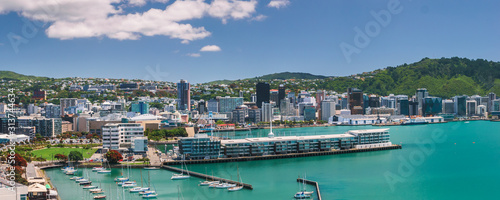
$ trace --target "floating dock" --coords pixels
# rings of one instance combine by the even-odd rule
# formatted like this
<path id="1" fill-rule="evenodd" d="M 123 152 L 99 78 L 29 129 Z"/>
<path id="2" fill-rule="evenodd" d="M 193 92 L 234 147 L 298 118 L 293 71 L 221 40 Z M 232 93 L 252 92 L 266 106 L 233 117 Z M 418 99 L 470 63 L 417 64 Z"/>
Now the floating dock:
<path id="1" fill-rule="evenodd" d="M 164 162 L 163 165 L 181 165 L 182 163 L 191 164 L 202 164 L 213 163 L 234 162 L 249 161 L 260 160 L 279 159 L 286 158 L 290 158 L 305 157 L 316 156 L 331 155 L 352 153 L 367 152 L 385 150 L 397 149 L 401 149 L 403 147 L 400 145 L 394 145 L 390 146 L 382 147 L 377 147 L 361 149 L 338 150 L 330 151 L 315 152 L 301 153 L 295 153 L 274 155 L 256 156 L 243 157 L 227 158 L 210 159 L 200 160 L 187 160 L 183 161 L 179 160 L 169 161 Z"/>
<path id="2" fill-rule="evenodd" d="M 316 190 L 316 192 L 318 200 L 321 200 L 322 199 L 319 186 L 318 182 L 313 181 L 300 178 L 299 179 L 298 177 L 297 182 L 303 182 L 307 184 L 309 184 L 315 186 Z"/>
<path id="3" fill-rule="evenodd" d="M 244 183 L 235 181 L 207 175 L 199 173 L 181 169 L 175 167 L 167 166 L 163 166 L 161 167 L 167 170 L 179 173 L 187 173 L 191 176 L 192 176 L 204 179 L 209 179 L 211 180 L 225 182 L 239 185 L 243 185 L 244 188 L 248 189 L 253 190 L 253 186 L 249 184 Z"/>

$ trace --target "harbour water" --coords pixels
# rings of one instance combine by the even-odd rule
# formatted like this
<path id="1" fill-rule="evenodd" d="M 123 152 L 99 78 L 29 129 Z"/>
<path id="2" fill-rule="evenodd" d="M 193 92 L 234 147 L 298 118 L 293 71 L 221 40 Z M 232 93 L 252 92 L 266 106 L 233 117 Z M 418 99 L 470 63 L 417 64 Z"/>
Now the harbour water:
<path id="1" fill-rule="evenodd" d="M 348 126 L 280 129 L 272 130 L 277 135 L 295 135 L 336 134 L 355 129 L 388 128 L 393 144 L 403 144 L 404 149 L 339 155 L 228 163 L 221 163 L 197 165 L 188 165 L 189 170 L 203 173 L 207 170 L 209 174 L 225 178 L 236 179 L 238 166 L 243 182 L 253 185 L 254 190 L 243 190 L 235 192 L 198 186 L 200 179 L 192 177 L 186 180 L 170 180 L 172 172 L 164 170 L 150 170 L 151 185 L 159 194 L 158 199 L 177 199 L 180 193 L 184 199 L 293 199 L 293 194 L 303 186 L 295 181 L 299 175 L 307 174 L 307 179 L 319 182 L 323 199 L 492 199 L 498 196 L 496 192 L 500 185 L 500 147 L 500 123 L 484 121 L 473 121 L 469 123 L 459 122 L 410 126 L 373 127 L 369 126 Z M 91 195 L 58 169 L 48 169 L 47 173 L 63 200 L 84 199 L 92 199 Z M 111 175 L 98 174 L 88 169 L 88 173 L 93 184 L 102 187 L 109 199 L 142 199 L 137 195 L 124 191 L 113 182 L 113 178 L 120 175 L 121 169 L 113 169 Z M 130 169 L 130 177 L 140 185 L 141 169 Z M 231 137 L 247 137 L 246 132 L 226 133 Z M 270 130 L 257 130 L 248 135 L 263 136 Z M 144 185 L 147 185 L 148 171 L 142 170 Z M 315 189 L 311 186 L 307 186 L 308 192 Z M 178 192 L 178 186 L 182 192 Z"/>

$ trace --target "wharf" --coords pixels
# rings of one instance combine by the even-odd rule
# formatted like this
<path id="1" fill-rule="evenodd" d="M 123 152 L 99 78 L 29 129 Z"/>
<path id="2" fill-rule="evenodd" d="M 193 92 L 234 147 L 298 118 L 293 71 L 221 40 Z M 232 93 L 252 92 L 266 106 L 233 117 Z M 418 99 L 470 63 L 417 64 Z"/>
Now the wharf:
<path id="1" fill-rule="evenodd" d="M 305 179 L 299 178 L 298 177 L 297 182 L 302 182 L 315 186 L 316 190 L 316 195 L 317 193 L 318 200 L 321 200 L 322 199 L 319 186 L 318 182 Z"/>
<path id="2" fill-rule="evenodd" d="M 169 166 L 163 166 L 161 167 L 167 170 L 179 173 L 189 173 L 190 176 L 199 177 L 197 178 L 207 179 L 229 183 L 240 185 L 244 185 L 242 186 L 247 189 L 253 190 L 253 186 L 249 184 L 245 184 L 245 183 L 235 181 L 207 175 L 199 173 L 173 167 Z"/>
<path id="3" fill-rule="evenodd" d="M 402 149 L 402 145 L 393 145 L 391 146 L 381 147 L 377 147 L 361 149 L 338 150 L 330 151 L 313 152 L 301 153 L 295 153 L 274 155 L 256 156 L 243 157 L 227 158 L 210 159 L 200 160 L 188 160 L 180 161 L 182 160 L 167 161 L 162 164 L 165 165 L 181 165 L 182 163 L 191 164 L 203 164 L 212 163 L 235 162 L 248 161 L 261 160 L 265 160 L 276 159 L 289 158 L 306 157 L 315 156 L 332 155 L 352 153 L 366 152 L 386 150 L 397 149 Z"/>

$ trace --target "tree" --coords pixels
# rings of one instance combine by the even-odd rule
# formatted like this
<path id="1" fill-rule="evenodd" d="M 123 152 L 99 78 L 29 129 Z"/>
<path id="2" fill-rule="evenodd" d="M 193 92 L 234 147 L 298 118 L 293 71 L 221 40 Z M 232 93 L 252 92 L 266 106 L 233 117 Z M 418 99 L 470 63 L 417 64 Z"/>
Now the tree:
<path id="1" fill-rule="evenodd" d="M 71 151 L 68 156 L 69 160 L 72 161 L 78 161 L 83 160 L 83 156 L 81 152 L 77 151 Z"/>
<path id="2" fill-rule="evenodd" d="M 114 164 L 118 163 L 119 161 L 123 159 L 122 155 L 117 151 L 115 150 L 111 150 L 109 151 L 105 154 L 105 158 L 107 159 L 109 163 Z"/>
<path id="3" fill-rule="evenodd" d="M 221 120 L 217 120 L 216 123 L 218 125 L 223 124 L 225 123 Z"/>
<path id="4" fill-rule="evenodd" d="M 53 157 L 56 158 L 58 160 L 67 161 L 68 157 L 65 155 L 61 154 L 57 154 Z"/>
<path id="5" fill-rule="evenodd" d="M 27 166 L 27 162 L 22 156 L 17 153 L 15 153 L 14 157 L 14 161 L 16 161 L 10 165 L 15 166 L 20 166 L 25 167 Z"/>

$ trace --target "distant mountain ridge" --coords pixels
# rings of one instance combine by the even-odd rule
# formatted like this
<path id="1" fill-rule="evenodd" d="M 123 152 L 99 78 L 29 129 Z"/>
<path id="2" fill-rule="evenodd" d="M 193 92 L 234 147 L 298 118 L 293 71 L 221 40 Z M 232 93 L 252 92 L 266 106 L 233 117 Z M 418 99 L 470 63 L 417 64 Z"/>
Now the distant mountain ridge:
<path id="1" fill-rule="evenodd" d="M 265 80 L 263 81 L 271 80 L 275 80 L 275 79 L 279 80 L 300 79 L 323 79 L 328 78 L 328 76 L 309 74 L 311 73 L 299 72 L 282 72 L 278 73 L 269 74 L 261 76 L 260 76 L 253 78 L 247 78 L 242 80 Z M 229 84 L 238 80 L 229 80 L 225 79 L 223 80 L 219 80 L 208 82 L 210 84 Z"/>
<path id="2" fill-rule="evenodd" d="M 50 78 L 44 77 L 35 76 L 29 75 L 25 75 L 17 73 L 12 71 L 8 71 L 4 70 L 5 71 L 0 71 L 0 80 L 46 80 Z"/>

